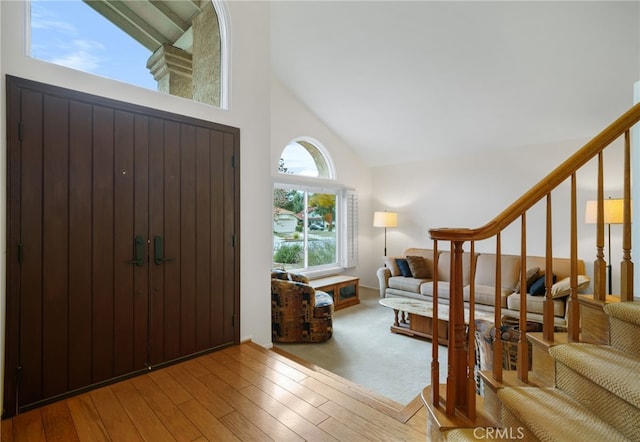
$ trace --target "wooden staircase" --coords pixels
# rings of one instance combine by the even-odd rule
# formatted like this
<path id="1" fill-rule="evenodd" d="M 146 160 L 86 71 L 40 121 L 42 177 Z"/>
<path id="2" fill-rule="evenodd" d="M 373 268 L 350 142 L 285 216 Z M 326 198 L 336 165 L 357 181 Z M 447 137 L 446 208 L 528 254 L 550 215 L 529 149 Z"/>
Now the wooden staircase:
<path id="1" fill-rule="evenodd" d="M 633 302 L 633 264 L 631 257 L 631 129 L 640 119 L 640 104 L 636 104 L 494 219 L 480 228 L 443 228 L 430 230 L 436 263 L 439 243 L 447 242 L 452 255 L 448 322 L 450 339 L 446 385 L 439 385 L 440 364 L 434 351 L 431 369 L 433 384 L 423 392 L 423 401 L 428 411 L 427 440 L 520 440 L 573 441 L 582 434 L 590 440 L 640 440 L 640 387 L 633 385 L 640 374 L 640 303 Z M 545 289 L 543 332 L 527 333 L 526 298 L 520 307 L 517 370 L 503 371 L 501 340 L 494 341 L 493 371 L 482 373 L 485 386 L 483 396 L 477 395 L 474 374 L 474 319 L 472 314 L 467 328 L 464 319 L 464 307 L 473 312 L 475 308 L 473 281 L 469 288 L 469 301 L 465 305 L 462 269 L 464 256 L 475 256 L 476 242 L 489 240 L 495 243 L 496 267 L 495 324 L 501 324 L 501 233 L 519 219 L 521 263 L 527 260 L 527 212 L 538 203 L 546 204 Z M 622 261 L 620 265 L 620 294 L 614 297 L 607 296 L 605 289 L 607 264 L 604 259 L 604 151 L 621 139 L 624 148 Z M 567 302 L 568 322 L 567 329 L 559 333 L 554 327 L 551 289 L 552 285 L 553 231 L 552 195 L 566 180 L 570 183 L 569 231 L 571 270 L 570 280 L 571 292 Z M 577 191 L 577 173 L 592 160 L 596 162 L 597 221 L 592 295 L 579 295 L 577 287 L 578 238 Z M 527 357 L 529 341 L 533 346 L 532 367 Z M 519 284 L 526 287 L 526 275 L 522 270 Z M 433 336 L 437 340 L 437 331 L 434 327 Z"/>

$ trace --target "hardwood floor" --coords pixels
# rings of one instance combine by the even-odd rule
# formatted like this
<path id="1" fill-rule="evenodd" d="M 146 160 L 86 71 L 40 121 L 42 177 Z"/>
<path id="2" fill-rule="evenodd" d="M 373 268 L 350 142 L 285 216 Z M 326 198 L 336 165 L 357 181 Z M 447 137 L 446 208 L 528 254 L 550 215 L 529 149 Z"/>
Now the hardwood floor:
<path id="1" fill-rule="evenodd" d="M 249 342 L 228 348 L 42 407 L 1 422 L 1 438 L 2 442 L 19 441 L 200 441 L 336 441 L 426 441 L 426 414 L 419 397 L 406 406 L 378 396 L 344 379 L 318 368 Z"/>

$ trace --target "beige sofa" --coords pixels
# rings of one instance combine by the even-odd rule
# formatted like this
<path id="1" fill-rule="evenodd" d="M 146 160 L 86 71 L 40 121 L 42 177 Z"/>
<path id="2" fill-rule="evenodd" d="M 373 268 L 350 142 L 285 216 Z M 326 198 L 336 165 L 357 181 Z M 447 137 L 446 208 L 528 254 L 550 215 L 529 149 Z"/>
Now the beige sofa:
<path id="1" fill-rule="evenodd" d="M 433 291 L 433 249 L 409 248 L 400 256 L 385 257 L 385 266 L 377 270 L 381 297 L 405 297 L 432 301 Z M 521 257 L 517 255 L 501 255 L 501 307 L 503 316 L 519 317 L 521 293 L 519 291 L 521 266 Z M 494 312 L 495 292 L 496 258 L 495 254 L 476 253 L 473 262 L 475 266 L 475 299 L 477 311 Z M 552 267 L 555 280 L 552 290 L 554 309 L 554 320 L 556 327 L 563 328 L 567 326 L 567 300 L 570 294 L 569 282 L 570 268 L 570 260 L 565 258 L 553 258 Z M 526 257 L 525 269 L 528 280 L 527 286 L 529 290 L 526 294 L 527 320 L 542 323 L 543 315 L 544 287 L 542 294 L 539 293 L 540 281 L 534 286 L 534 282 L 544 275 L 545 265 L 545 257 Z M 449 303 L 449 289 L 450 251 L 441 251 L 438 258 L 438 303 Z M 469 302 L 470 288 L 470 253 L 465 251 L 463 262 L 464 301 Z M 577 264 L 578 280 L 578 292 L 585 292 L 591 283 L 585 273 L 584 261 L 579 260 Z M 409 276 L 403 276 L 396 260 L 408 259 L 409 256 L 415 271 Z M 533 289 L 536 294 L 529 293 Z"/>

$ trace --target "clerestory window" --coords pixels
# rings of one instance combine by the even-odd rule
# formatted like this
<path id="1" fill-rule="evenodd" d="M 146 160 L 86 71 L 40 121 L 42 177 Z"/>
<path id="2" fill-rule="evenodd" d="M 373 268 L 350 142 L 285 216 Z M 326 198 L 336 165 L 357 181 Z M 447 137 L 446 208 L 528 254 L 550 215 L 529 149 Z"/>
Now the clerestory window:
<path id="1" fill-rule="evenodd" d="M 273 193 L 273 267 L 306 272 L 320 271 L 354 266 L 357 259 L 356 235 L 357 223 L 357 199 L 354 191 L 338 185 L 335 181 L 334 167 L 325 148 L 317 141 L 306 138 L 292 141 L 283 150 L 279 159 L 278 175 L 275 179 Z"/>
<path id="2" fill-rule="evenodd" d="M 36 59 L 193 100 L 227 109 L 227 64 L 226 9 L 220 0 L 211 1 L 173 0 L 169 2 L 156 2 L 148 0 L 117 2 L 98 0 L 32 0 L 28 4 L 30 8 L 29 55 Z"/>

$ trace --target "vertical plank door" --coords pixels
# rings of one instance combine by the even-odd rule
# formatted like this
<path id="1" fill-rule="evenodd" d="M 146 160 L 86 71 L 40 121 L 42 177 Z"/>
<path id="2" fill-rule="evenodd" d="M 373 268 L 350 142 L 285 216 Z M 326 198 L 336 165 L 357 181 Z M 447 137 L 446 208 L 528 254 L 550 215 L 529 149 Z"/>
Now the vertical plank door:
<path id="1" fill-rule="evenodd" d="M 127 376 L 200 352 L 239 342 L 239 328 L 237 323 L 239 264 L 236 232 L 239 224 L 238 197 L 239 170 L 235 166 L 239 149 L 238 130 L 8 76 L 8 234 L 7 349 L 5 363 L 5 412 L 7 416 L 69 394 Z"/>

